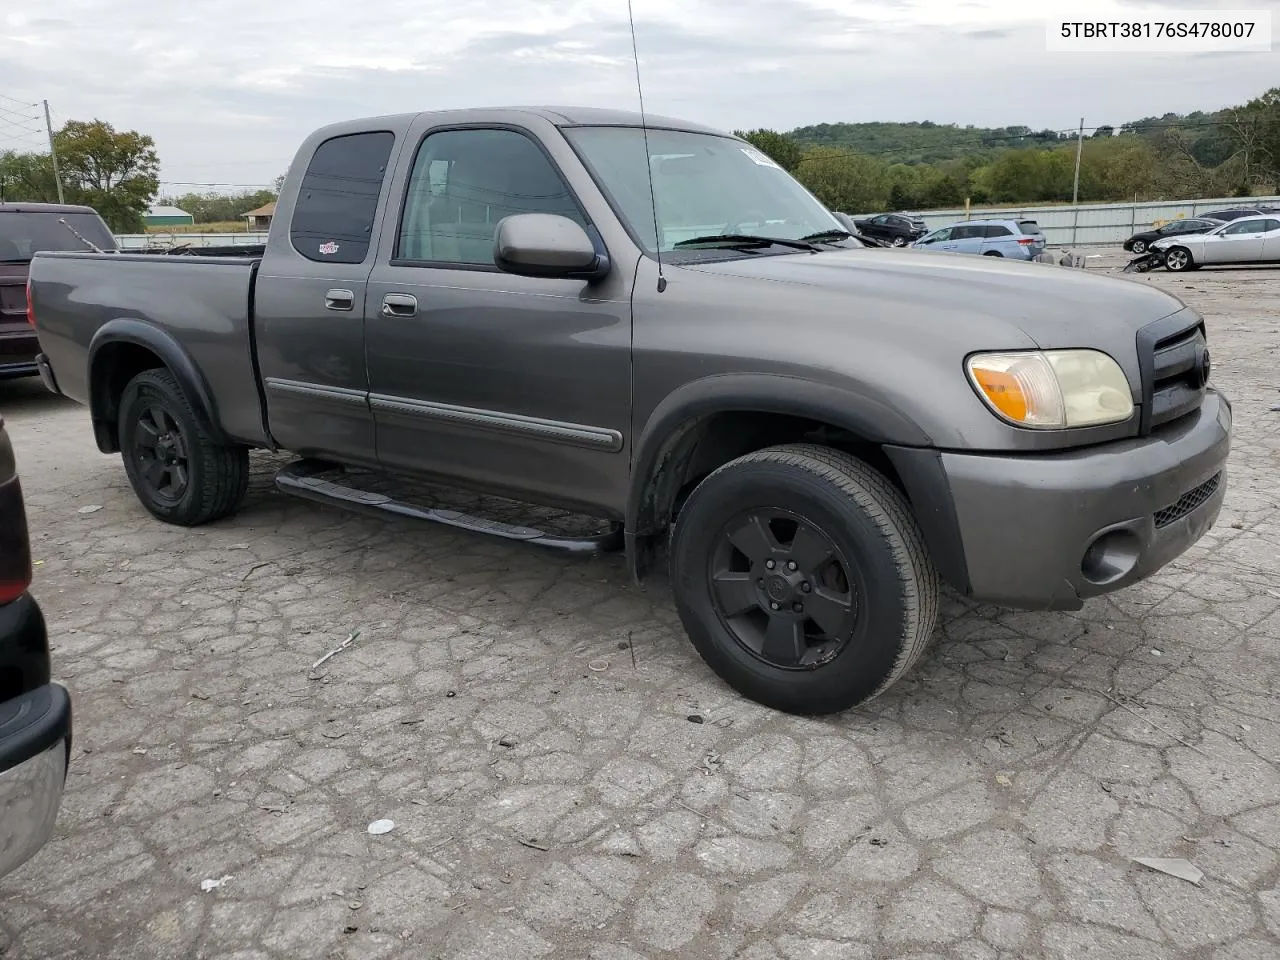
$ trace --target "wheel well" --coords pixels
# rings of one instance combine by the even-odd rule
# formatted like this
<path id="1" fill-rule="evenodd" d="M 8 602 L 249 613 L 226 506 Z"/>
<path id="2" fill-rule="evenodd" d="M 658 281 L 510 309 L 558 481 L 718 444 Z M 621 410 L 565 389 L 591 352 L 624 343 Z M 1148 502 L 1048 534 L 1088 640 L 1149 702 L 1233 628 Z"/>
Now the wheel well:
<path id="1" fill-rule="evenodd" d="M 688 496 L 699 483 L 719 467 L 742 455 L 777 444 L 804 442 L 817 443 L 852 454 L 881 472 L 899 489 L 905 491 L 899 475 L 880 446 L 847 430 L 816 419 L 750 411 L 733 411 L 713 414 L 688 423 L 679 431 L 647 484 L 644 504 L 639 515 L 636 532 L 644 537 L 661 534 L 676 517 Z"/>
<path id="2" fill-rule="evenodd" d="M 95 433 L 100 448 L 104 453 L 119 452 L 118 420 L 120 401 L 126 386 L 134 377 L 145 370 L 166 367 L 164 361 L 150 349 L 135 343 L 121 341 L 105 344 L 95 355 L 90 384 L 92 415 Z"/>

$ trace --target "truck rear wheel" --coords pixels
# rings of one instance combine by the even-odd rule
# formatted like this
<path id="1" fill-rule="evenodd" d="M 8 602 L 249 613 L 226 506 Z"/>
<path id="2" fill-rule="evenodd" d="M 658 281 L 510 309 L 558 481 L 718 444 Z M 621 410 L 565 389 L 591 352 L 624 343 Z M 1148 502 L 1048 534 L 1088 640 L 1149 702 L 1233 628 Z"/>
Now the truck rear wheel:
<path id="1" fill-rule="evenodd" d="M 866 702 L 882 693 L 914 664 L 929 642 L 937 618 L 938 578 L 906 499 L 885 477 L 860 460 L 836 450 L 812 445 L 786 445 L 749 453 L 717 469 L 695 488 L 677 517 L 671 544 L 672 581 L 678 613 L 693 644 L 708 665 L 740 694 L 767 706 L 793 713 L 817 715 L 837 712 Z"/>
<path id="2" fill-rule="evenodd" d="M 180 385 L 167 369 L 150 369 L 138 374 L 126 386 L 121 399 L 118 427 L 123 462 L 134 492 L 145 508 L 157 518 L 176 525 L 195 526 L 218 520 L 234 512 L 244 498 L 248 483 L 248 448 L 217 443 L 202 426 Z"/>

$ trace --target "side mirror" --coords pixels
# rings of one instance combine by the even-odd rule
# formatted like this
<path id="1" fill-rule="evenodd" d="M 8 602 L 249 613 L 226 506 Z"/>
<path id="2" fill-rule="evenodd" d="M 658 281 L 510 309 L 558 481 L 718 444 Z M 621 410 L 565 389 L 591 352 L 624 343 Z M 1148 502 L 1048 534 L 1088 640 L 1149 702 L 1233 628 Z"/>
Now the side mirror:
<path id="1" fill-rule="evenodd" d="M 606 276 L 610 267 L 608 256 L 598 253 L 591 239 L 581 226 L 569 218 L 553 214 L 529 213 L 508 216 L 499 221 L 495 232 L 494 260 L 499 269 L 512 274 L 531 277 L 594 280 Z"/>

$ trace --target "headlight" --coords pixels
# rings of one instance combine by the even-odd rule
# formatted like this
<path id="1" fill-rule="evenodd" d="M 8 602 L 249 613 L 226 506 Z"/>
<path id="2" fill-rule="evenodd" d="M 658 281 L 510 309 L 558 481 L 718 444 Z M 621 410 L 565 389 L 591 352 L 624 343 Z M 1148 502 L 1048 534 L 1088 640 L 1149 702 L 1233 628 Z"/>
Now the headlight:
<path id="1" fill-rule="evenodd" d="M 967 372 L 978 393 L 998 416 L 1018 426 L 1040 429 L 1058 429 L 1091 426 L 1124 421 L 1132 415 L 1134 409 L 1130 385 L 1123 371 L 1111 356 L 1095 350 L 1055 350 L 975 354 L 966 361 Z"/>

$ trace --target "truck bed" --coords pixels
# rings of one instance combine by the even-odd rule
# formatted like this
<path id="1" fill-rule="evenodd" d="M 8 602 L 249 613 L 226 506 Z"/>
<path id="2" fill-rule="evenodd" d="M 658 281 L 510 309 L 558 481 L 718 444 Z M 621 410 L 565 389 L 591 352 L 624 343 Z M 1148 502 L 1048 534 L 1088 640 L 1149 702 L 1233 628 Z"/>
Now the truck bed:
<path id="1" fill-rule="evenodd" d="M 220 401 L 215 416 L 229 438 L 256 445 L 266 440 L 252 344 L 253 294 L 260 258 L 129 254 L 102 254 L 87 252 L 39 253 L 31 263 L 31 278 L 41 347 L 61 393 L 81 403 L 89 404 L 91 355 L 100 345 L 95 339 L 107 327 L 144 347 L 150 338 L 163 337 L 177 345 L 208 384 L 208 395 Z"/>

